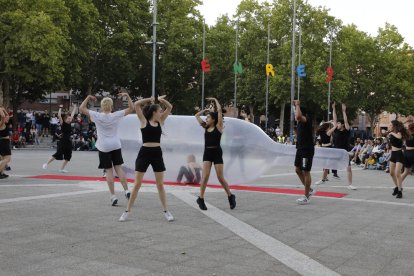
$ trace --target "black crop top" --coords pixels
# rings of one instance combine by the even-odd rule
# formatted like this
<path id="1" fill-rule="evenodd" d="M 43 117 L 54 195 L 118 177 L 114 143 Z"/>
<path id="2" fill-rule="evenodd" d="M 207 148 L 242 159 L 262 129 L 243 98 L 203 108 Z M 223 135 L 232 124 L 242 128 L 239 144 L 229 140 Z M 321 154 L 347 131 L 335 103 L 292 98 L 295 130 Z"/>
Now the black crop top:
<path id="1" fill-rule="evenodd" d="M 8 137 L 9 135 L 9 129 L 7 126 L 2 130 L 0 130 L 0 138 Z"/>
<path id="2" fill-rule="evenodd" d="M 402 139 L 399 139 L 394 136 L 395 135 L 390 134 L 389 137 L 389 139 L 391 146 L 398 148 L 402 148 L 403 143 Z"/>
<path id="3" fill-rule="evenodd" d="M 211 148 L 216 147 L 216 148 L 220 147 L 220 142 L 222 133 L 216 127 L 212 130 L 214 131 L 209 132 L 206 127 L 205 134 L 205 148 Z"/>
<path id="4" fill-rule="evenodd" d="M 320 134 L 321 144 L 330 144 L 331 142 L 331 137 L 328 135 L 327 134 L 325 131 L 321 131 Z"/>
<path id="5" fill-rule="evenodd" d="M 409 147 L 414 147 L 414 136 L 411 136 L 411 138 L 406 140 L 406 146 Z"/>
<path id="6" fill-rule="evenodd" d="M 66 141 L 70 141 L 72 133 L 71 124 L 69 124 L 65 122 L 63 122 L 61 126 L 62 136 L 61 140 Z"/>
<path id="7" fill-rule="evenodd" d="M 143 143 L 160 143 L 160 139 L 162 132 L 162 130 L 160 125 L 158 122 L 158 126 L 154 127 L 148 122 L 144 128 L 141 128 L 142 137 Z"/>

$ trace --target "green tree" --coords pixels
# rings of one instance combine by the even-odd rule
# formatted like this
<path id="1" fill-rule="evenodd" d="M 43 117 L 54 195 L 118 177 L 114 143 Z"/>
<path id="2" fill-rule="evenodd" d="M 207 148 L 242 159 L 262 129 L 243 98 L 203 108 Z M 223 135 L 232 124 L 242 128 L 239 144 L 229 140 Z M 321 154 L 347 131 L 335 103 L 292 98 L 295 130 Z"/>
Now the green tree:
<path id="1" fill-rule="evenodd" d="M 43 97 L 46 90 L 60 87 L 63 83 L 64 75 L 63 61 L 67 44 L 68 35 L 67 27 L 69 20 L 68 12 L 62 0 L 41 0 L 37 1 L 23 0 L 18 1 L 6 0 L 0 0 L 0 35 L 1 39 L 0 48 L 0 81 L 4 95 L 10 99 L 15 112 L 20 103 L 25 100 L 35 100 Z"/>

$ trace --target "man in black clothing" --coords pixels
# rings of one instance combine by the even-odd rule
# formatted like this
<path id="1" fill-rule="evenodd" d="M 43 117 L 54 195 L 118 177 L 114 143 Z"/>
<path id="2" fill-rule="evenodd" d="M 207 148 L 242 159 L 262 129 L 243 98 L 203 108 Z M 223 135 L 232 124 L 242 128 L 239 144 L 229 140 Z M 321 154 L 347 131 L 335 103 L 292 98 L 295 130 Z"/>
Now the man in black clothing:
<path id="1" fill-rule="evenodd" d="M 312 121 L 309 115 L 306 114 L 306 112 L 302 112 L 299 101 L 294 101 L 295 109 L 295 119 L 297 122 L 297 141 L 296 146 L 297 150 L 295 158 L 295 164 L 296 172 L 298 176 L 305 188 L 304 197 L 297 200 L 297 203 L 301 205 L 310 204 L 310 197 L 313 193 L 313 190 L 311 188 L 311 176 L 310 172 L 312 167 L 312 163 L 314 154 L 314 150 Z"/>
<path id="2" fill-rule="evenodd" d="M 348 122 L 346 111 L 346 105 L 342 103 L 342 108 L 343 120 L 337 120 L 336 109 L 336 105 L 335 101 L 332 105 L 333 120 L 333 124 L 336 125 L 336 130 L 335 128 L 334 134 L 336 138 L 335 143 L 335 148 L 343 149 L 347 151 L 349 151 L 350 126 Z M 350 161 L 349 160 L 349 164 L 347 168 L 348 184 L 348 188 L 352 190 L 356 190 L 356 189 L 352 184 L 352 173 Z"/>

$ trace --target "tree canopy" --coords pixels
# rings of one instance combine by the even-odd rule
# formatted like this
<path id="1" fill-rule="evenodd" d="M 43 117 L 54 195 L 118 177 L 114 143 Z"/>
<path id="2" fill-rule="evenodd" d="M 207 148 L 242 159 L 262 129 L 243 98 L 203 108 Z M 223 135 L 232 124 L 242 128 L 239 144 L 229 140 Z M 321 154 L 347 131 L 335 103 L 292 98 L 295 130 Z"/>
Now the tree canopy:
<path id="1" fill-rule="evenodd" d="M 147 42 L 152 40 L 152 0 L 0 0 L 0 90 L 3 102 L 16 108 L 22 101 L 42 99 L 46 93 L 59 89 L 80 91 L 82 95 L 107 91 L 115 93 L 119 86 L 128 88 L 133 95 L 146 97 L 151 94 L 151 78 L 152 48 Z M 326 115 L 327 97 L 326 69 L 329 65 L 329 44 L 332 40 L 333 53 L 332 67 L 334 71 L 332 83 L 332 99 L 347 103 L 350 111 L 362 110 L 368 113 L 373 123 L 381 112 L 385 110 L 406 115 L 414 113 L 414 52 L 394 26 L 385 22 L 374 36 L 361 31 L 354 25 L 345 25 L 322 7 L 314 7 L 302 0 L 297 0 L 297 25 L 302 33 L 301 64 L 306 65 L 306 77 L 301 78 L 301 101 L 316 113 L 317 118 L 322 119 Z M 223 103 L 232 103 L 234 95 L 234 78 L 233 65 L 235 61 L 236 41 L 236 26 L 238 30 L 238 61 L 243 65 L 243 72 L 237 76 L 237 104 L 247 106 L 254 115 L 264 114 L 265 98 L 268 26 L 270 28 L 269 61 L 275 69 L 275 77 L 270 77 L 269 90 L 269 114 L 283 114 L 285 105 L 290 105 L 292 26 L 292 0 L 275 0 L 271 3 L 254 0 L 242 0 L 233 16 L 226 15 L 219 18 L 214 26 L 206 26 L 206 57 L 211 65 L 211 71 L 205 74 L 205 95 L 218 97 Z M 156 92 L 160 94 L 167 94 L 174 106 L 174 114 L 192 114 L 194 106 L 199 106 L 201 101 L 201 72 L 203 25 L 203 18 L 197 8 L 202 0 L 158 0 L 157 40 L 164 43 L 157 46 Z"/>

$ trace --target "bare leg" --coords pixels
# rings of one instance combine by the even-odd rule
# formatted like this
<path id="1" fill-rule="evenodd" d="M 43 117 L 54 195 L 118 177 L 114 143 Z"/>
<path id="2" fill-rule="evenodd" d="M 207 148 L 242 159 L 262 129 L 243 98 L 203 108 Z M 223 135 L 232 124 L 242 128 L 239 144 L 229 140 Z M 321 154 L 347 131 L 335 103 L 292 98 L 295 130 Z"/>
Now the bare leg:
<path id="1" fill-rule="evenodd" d="M 106 169 L 106 179 L 109 190 L 112 195 L 116 194 L 115 193 L 114 188 L 114 186 L 113 171 L 111 167 L 110 169 Z"/>
<path id="2" fill-rule="evenodd" d="M 328 169 L 324 169 L 323 172 L 323 178 L 321 179 L 326 180 L 327 178 L 329 169 L 328 171 Z"/>
<path id="3" fill-rule="evenodd" d="M 398 183 L 395 171 L 396 171 L 396 163 L 392 162 L 390 162 L 390 167 L 389 165 L 390 170 L 390 174 L 394 183 L 395 187 L 399 188 L 398 187 Z"/>
<path id="4" fill-rule="evenodd" d="M 305 195 L 307 197 L 309 197 L 310 190 L 311 184 L 311 176 L 310 171 L 303 171 L 302 174 L 304 179 Z"/>
<path id="5" fill-rule="evenodd" d="M 68 163 L 69 161 L 68 160 L 64 160 L 62 166 L 61 165 L 61 170 L 63 170 Z"/>
<path id="6" fill-rule="evenodd" d="M 209 177 L 211 171 L 212 163 L 208 161 L 204 161 L 203 164 L 203 172 L 202 181 L 200 185 L 200 198 L 204 198 L 204 196 L 207 184 Z"/>
<path id="7" fill-rule="evenodd" d="M 215 164 L 215 168 L 217 176 L 218 179 L 221 185 L 222 185 L 224 189 L 227 194 L 227 196 L 231 196 L 232 193 L 231 192 L 229 188 L 229 186 L 227 182 L 224 177 L 223 170 L 224 165 L 222 164 Z"/>
<path id="8" fill-rule="evenodd" d="M 397 186 L 399 191 L 403 190 L 402 189 L 402 180 L 401 171 L 403 167 L 403 164 L 399 162 L 397 162 L 395 168 L 396 166 L 395 170 L 395 174 L 397 181 Z"/>
<path id="9" fill-rule="evenodd" d="M 48 165 L 56 159 L 53 157 L 52 157 L 48 160 L 47 165 Z"/>
<path id="10" fill-rule="evenodd" d="M 7 165 L 11 160 L 11 156 L 9 155 L 5 156 L 4 156 L 1 161 L 0 164 L 0 172 L 3 172 L 5 169 Z"/>
<path id="11" fill-rule="evenodd" d="M 405 167 L 404 170 L 403 174 L 402 175 L 402 182 L 404 182 L 405 178 L 409 175 L 411 174 L 411 168 L 409 168 Z"/>
<path id="12" fill-rule="evenodd" d="M 296 174 L 297 174 L 302 184 L 305 186 L 305 177 L 302 170 L 298 167 L 295 167 Z"/>
<path id="13" fill-rule="evenodd" d="M 134 203 L 136 198 L 137 198 L 138 192 L 142 184 L 142 180 L 144 176 L 145 173 L 141 172 L 135 172 L 135 181 L 134 185 L 130 198 L 128 202 L 127 209 L 125 209 L 129 212 L 131 209 Z"/>
<path id="14" fill-rule="evenodd" d="M 352 185 L 352 173 L 351 166 L 348 166 L 347 169 L 347 175 L 348 181 L 348 185 Z"/>
<path id="15" fill-rule="evenodd" d="M 163 183 L 164 176 L 164 172 L 154 172 L 156 180 L 156 183 L 160 200 L 164 211 L 167 211 L 166 195 Z"/>
<path id="16" fill-rule="evenodd" d="M 123 170 L 121 165 L 118 165 L 114 166 L 114 169 L 118 176 L 123 187 L 125 191 L 128 191 L 128 185 L 126 179 L 125 174 Z"/>

